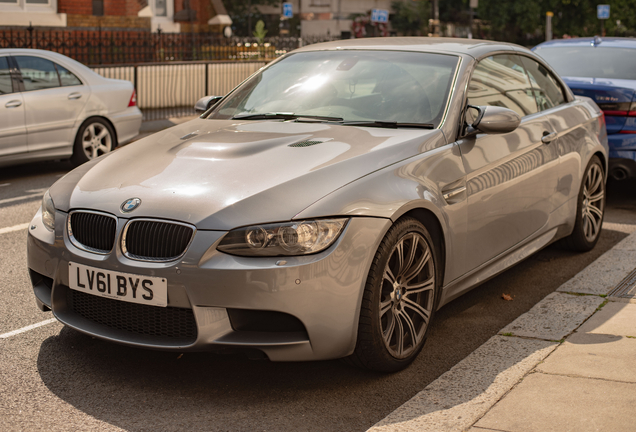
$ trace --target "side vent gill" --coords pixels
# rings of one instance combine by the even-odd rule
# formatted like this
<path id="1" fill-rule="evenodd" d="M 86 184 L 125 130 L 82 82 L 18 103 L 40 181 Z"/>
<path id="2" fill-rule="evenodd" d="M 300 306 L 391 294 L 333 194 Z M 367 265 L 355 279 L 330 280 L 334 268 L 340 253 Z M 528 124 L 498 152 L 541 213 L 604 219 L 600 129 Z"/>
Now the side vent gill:
<path id="1" fill-rule="evenodd" d="M 288 147 L 292 147 L 296 148 L 303 147 L 307 147 L 323 143 L 328 141 L 330 140 L 306 140 L 298 142 L 288 145 Z"/>

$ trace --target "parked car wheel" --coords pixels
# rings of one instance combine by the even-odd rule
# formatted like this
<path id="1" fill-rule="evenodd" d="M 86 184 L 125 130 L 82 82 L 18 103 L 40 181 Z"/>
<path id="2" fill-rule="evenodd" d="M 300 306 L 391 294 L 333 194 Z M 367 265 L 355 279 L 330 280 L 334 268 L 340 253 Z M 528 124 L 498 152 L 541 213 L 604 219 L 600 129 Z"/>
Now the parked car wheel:
<path id="1" fill-rule="evenodd" d="M 346 360 L 353 365 L 373 370 L 388 372 L 398 371 L 408 366 L 422 349 L 426 339 L 430 322 L 436 309 L 439 280 L 436 269 L 438 260 L 434 244 L 428 231 L 420 222 L 412 218 L 405 218 L 396 223 L 385 236 L 376 253 L 367 281 L 360 314 L 357 343 L 354 353 Z"/>
<path id="2" fill-rule="evenodd" d="M 604 216 L 605 202 L 605 177 L 602 164 L 600 160 L 597 156 L 593 156 L 588 165 L 579 191 L 575 226 L 571 235 L 563 240 L 563 244 L 567 249 L 584 252 L 593 249 L 599 239 Z"/>
<path id="3" fill-rule="evenodd" d="M 115 134 L 111 126 L 105 120 L 98 118 L 90 118 L 79 128 L 75 141 L 74 151 L 72 158 L 73 163 L 79 165 L 107 153 L 112 151 L 116 146 Z"/>

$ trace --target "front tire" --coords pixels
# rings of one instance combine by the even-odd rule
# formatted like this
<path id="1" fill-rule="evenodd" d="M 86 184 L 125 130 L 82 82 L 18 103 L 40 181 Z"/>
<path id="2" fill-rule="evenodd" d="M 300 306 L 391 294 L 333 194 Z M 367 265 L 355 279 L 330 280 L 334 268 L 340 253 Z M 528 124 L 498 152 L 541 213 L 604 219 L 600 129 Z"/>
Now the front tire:
<path id="1" fill-rule="evenodd" d="M 433 241 L 426 227 L 413 218 L 405 218 L 400 220 L 387 232 L 376 253 L 369 273 L 363 297 L 360 315 L 356 348 L 353 354 L 346 359 L 348 363 L 361 368 L 385 372 L 395 372 L 406 368 L 417 356 L 424 346 L 430 324 L 437 305 L 440 280 L 437 266 L 439 261 Z"/>
<path id="2" fill-rule="evenodd" d="M 80 127 L 75 139 L 73 155 L 70 160 L 76 165 L 80 165 L 104 154 L 111 152 L 116 146 L 116 142 L 114 130 L 106 120 L 97 117 L 86 120 Z"/>
<path id="3" fill-rule="evenodd" d="M 594 248 L 600 236 L 604 215 L 606 188 L 605 177 L 602 163 L 597 156 L 593 156 L 587 166 L 579 192 L 577 204 L 576 222 L 572 234 L 564 239 L 561 244 L 567 249 L 580 252 L 584 252 L 589 251 Z"/>

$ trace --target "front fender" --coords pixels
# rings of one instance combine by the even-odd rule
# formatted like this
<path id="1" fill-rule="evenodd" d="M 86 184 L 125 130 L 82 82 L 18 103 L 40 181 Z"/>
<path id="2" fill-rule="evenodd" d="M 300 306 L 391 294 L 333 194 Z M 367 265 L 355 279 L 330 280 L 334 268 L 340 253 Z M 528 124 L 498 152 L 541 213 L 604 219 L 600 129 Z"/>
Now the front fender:
<path id="1" fill-rule="evenodd" d="M 449 144 L 418 155 L 367 175 L 331 193 L 297 214 L 293 219 L 305 219 L 335 216 L 358 216 L 388 218 L 394 221 L 412 210 L 423 209 L 433 214 L 439 222 L 445 243 L 446 257 L 445 281 L 450 281 L 461 275 L 466 270 L 462 267 L 467 225 L 466 193 L 464 192 L 447 201 L 443 195 L 449 188 L 458 189 L 465 185 L 465 174 L 459 148 L 454 144 Z"/>

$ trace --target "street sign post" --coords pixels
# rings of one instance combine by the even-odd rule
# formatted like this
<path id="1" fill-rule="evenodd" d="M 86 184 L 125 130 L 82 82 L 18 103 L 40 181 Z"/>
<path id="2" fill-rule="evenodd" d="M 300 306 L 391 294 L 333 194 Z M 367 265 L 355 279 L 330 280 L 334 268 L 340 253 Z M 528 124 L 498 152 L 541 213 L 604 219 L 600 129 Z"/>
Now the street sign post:
<path id="1" fill-rule="evenodd" d="M 602 20 L 609 19 L 610 17 L 610 5 L 602 4 L 601 5 L 597 5 L 597 18 Z"/>
<path id="2" fill-rule="evenodd" d="M 597 17 L 600 21 L 601 25 L 601 36 L 605 36 L 604 25 L 604 21 L 610 17 L 610 5 L 604 4 L 599 4 L 601 5 L 597 5 Z"/>
<path id="3" fill-rule="evenodd" d="M 388 10 L 378 9 L 372 9 L 371 18 L 371 22 L 380 23 L 388 23 L 389 12 Z"/>
<path id="4" fill-rule="evenodd" d="M 293 18 L 293 6 L 291 2 L 284 2 L 283 5 L 283 17 L 286 18 Z"/>

